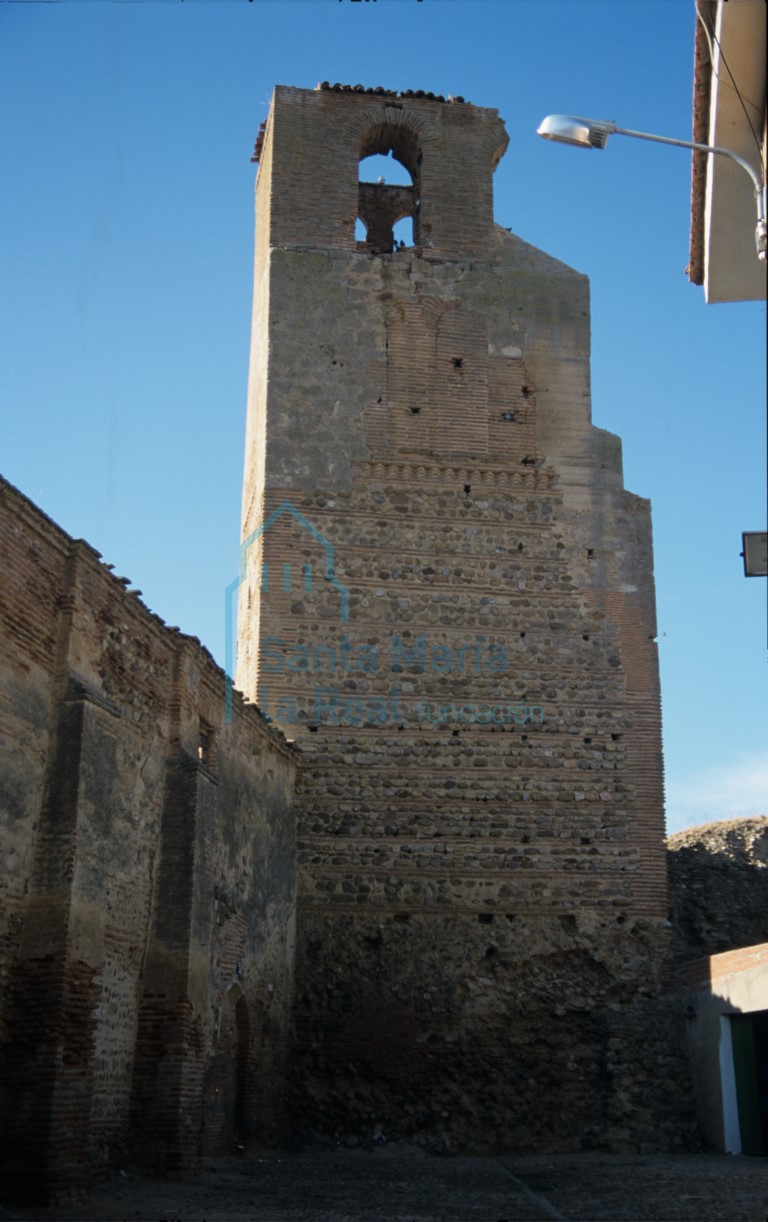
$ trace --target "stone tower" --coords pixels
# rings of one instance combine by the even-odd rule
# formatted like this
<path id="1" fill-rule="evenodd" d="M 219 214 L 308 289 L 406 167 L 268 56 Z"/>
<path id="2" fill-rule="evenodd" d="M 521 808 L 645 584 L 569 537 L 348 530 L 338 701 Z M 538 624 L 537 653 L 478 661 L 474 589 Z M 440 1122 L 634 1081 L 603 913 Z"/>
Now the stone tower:
<path id="1" fill-rule="evenodd" d="M 497 112 L 450 98 L 322 86 L 313 91 L 278 86 L 257 150 L 255 291 L 245 473 L 237 683 L 300 745 L 305 757 L 299 785 L 299 917 L 296 1012 L 297 1120 L 318 1133 L 409 1135 L 454 1149 L 509 1149 L 642 1139 L 664 1127 L 648 1103 L 655 1045 L 638 1037 L 637 1001 L 655 993 L 662 967 L 666 910 L 659 697 L 649 503 L 623 490 L 620 441 L 590 422 L 588 281 L 493 223 L 492 174 L 509 141 Z M 410 172 L 412 187 L 358 182 L 360 160 L 389 152 Z M 406 215 L 413 219 L 413 246 L 395 249 L 392 225 Z M 356 218 L 366 227 L 367 241 L 355 240 Z"/>

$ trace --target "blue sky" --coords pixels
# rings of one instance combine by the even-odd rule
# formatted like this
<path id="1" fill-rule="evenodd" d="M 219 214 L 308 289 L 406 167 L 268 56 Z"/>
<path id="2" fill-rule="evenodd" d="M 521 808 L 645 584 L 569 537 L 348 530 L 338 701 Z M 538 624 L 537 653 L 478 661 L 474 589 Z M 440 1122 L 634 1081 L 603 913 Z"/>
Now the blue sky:
<path id="1" fill-rule="evenodd" d="M 559 111 L 613 119 L 628 127 L 690 139 L 694 13 L 690 0 L 317 0 L 0 4 L 0 143 L 6 186 L 0 196 L 0 244 L 6 300 L 2 330 L 0 470 L 71 534 L 85 538 L 140 589 L 151 609 L 201 640 L 224 662 L 224 589 L 237 573 L 253 248 L 253 144 L 275 83 L 312 88 L 320 79 L 457 94 L 501 112 L 512 142 L 495 176 L 495 218 L 523 238 L 590 276 L 592 292 L 594 422 L 623 438 L 626 487 L 653 502 L 669 826 L 766 811 L 766 581 L 742 576 L 741 530 L 765 529 L 765 303 L 705 306 L 702 291 L 687 282 L 690 161 L 687 153 L 615 137 L 602 154 L 549 145 L 534 134 L 543 115 Z"/>

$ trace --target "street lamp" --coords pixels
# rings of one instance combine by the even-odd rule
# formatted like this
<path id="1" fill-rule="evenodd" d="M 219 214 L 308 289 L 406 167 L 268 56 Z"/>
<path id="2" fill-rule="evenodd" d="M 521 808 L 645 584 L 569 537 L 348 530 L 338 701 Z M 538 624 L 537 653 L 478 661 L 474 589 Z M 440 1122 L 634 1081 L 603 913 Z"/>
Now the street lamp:
<path id="1" fill-rule="evenodd" d="M 704 152 L 726 156 L 737 163 L 749 174 L 754 186 L 757 210 L 757 222 L 755 236 L 757 255 L 760 260 L 765 261 L 768 243 L 766 221 L 766 188 L 759 173 L 744 158 L 728 149 L 621 128 L 612 121 L 603 121 L 567 115 L 550 115 L 545 118 L 537 129 L 537 134 L 548 140 L 584 148 L 604 148 L 610 135 L 617 134 Z"/>
<path id="2" fill-rule="evenodd" d="M 729 149 L 655 135 L 618 127 L 616 123 L 566 115 L 550 115 L 545 118 L 537 129 L 537 134 L 548 140 L 583 148 L 604 148 L 610 135 L 618 134 L 694 150 L 726 156 L 739 165 L 749 174 L 754 186 L 757 210 L 757 223 L 755 233 L 757 255 L 760 260 L 767 261 L 766 187 L 757 171 L 743 158 Z M 766 575 L 766 534 L 758 532 L 743 533 L 743 556 L 746 576 Z"/>

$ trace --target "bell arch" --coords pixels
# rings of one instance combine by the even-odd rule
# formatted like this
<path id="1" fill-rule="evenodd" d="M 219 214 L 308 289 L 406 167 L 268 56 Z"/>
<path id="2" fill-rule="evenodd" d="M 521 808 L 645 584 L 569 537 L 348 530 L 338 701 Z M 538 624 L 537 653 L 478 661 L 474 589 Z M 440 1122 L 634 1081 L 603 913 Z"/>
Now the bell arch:
<path id="1" fill-rule="evenodd" d="M 394 158 L 410 175 L 411 185 L 359 182 L 358 215 L 366 228 L 366 244 L 372 253 L 390 253 L 397 247 L 393 227 L 399 222 L 410 217 L 413 223 L 413 246 L 420 245 L 420 190 L 423 147 L 422 133 L 412 120 L 413 116 L 409 114 L 404 117 L 402 109 L 393 104 L 385 108 L 385 117 L 379 116 L 359 133 L 358 162 L 375 155 Z"/>

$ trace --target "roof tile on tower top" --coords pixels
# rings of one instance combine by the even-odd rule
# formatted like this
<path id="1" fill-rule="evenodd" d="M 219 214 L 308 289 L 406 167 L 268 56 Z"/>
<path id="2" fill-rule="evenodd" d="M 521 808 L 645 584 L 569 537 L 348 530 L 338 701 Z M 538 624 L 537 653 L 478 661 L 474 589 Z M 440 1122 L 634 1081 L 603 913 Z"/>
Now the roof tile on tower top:
<path id="1" fill-rule="evenodd" d="M 380 96 L 389 96 L 401 98 L 412 98 L 449 103 L 463 104 L 466 100 L 461 95 L 448 95 L 448 98 L 430 91 L 416 90 L 395 91 L 380 86 L 374 87 L 365 87 L 361 84 L 351 85 L 337 83 L 331 84 L 327 81 L 323 81 L 316 86 L 316 90 L 325 91 L 365 94 Z"/>
<path id="2" fill-rule="evenodd" d="M 447 98 L 441 94 L 436 94 L 430 91 L 408 89 L 403 91 L 390 90 L 381 86 L 371 87 L 365 87 L 361 84 L 351 85 L 324 81 L 316 84 L 315 91 L 328 91 L 338 93 L 346 93 L 385 97 L 434 101 L 446 104 L 463 104 L 470 105 L 463 96 L 449 94 Z M 251 159 L 252 163 L 259 163 L 262 154 L 266 128 L 266 120 L 261 123 Z"/>

